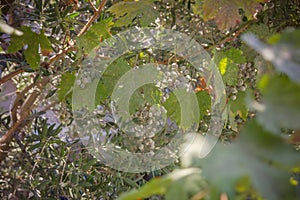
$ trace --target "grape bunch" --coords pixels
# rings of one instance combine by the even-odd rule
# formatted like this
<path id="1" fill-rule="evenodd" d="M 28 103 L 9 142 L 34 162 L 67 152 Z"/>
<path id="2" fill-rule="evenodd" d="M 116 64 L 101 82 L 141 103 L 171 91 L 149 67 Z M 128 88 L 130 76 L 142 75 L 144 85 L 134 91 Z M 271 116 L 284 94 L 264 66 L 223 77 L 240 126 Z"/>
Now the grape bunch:
<path id="1" fill-rule="evenodd" d="M 247 88 L 253 89 L 255 91 L 256 99 L 260 98 L 259 97 L 259 94 L 256 87 L 257 70 L 253 63 L 251 62 L 248 62 L 238 65 L 239 67 L 238 75 L 238 80 L 236 85 L 227 85 L 226 88 L 226 92 L 229 98 L 234 101 L 237 99 L 237 94 L 240 92 L 244 92 L 248 89 Z"/>

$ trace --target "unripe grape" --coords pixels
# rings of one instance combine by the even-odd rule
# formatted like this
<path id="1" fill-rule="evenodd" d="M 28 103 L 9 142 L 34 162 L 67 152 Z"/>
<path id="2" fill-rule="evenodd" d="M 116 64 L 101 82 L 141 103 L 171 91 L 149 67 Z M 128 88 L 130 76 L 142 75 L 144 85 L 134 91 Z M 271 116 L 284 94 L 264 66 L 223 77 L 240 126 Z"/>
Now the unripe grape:
<path id="1" fill-rule="evenodd" d="M 233 95 L 229 98 L 231 98 L 231 100 L 235 101 L 237 97 L 236 95 Z"/>

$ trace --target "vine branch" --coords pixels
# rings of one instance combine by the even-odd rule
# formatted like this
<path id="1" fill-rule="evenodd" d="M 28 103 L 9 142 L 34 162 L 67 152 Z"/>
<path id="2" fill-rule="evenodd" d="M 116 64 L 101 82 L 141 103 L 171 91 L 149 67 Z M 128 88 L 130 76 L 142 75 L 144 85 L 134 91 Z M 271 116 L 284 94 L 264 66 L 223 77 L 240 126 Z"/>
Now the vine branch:
<path id="1" fill-rule="evenodd" d="M 0 79 L 0 85 L 6 82 L 15 76 L 25 71 L 24 70 L 23 68 L 20 68 L 11 73 L 7 75 Z"/>
<path id="2" fill-rule="evenodd" d="M 88 29 L 91 25 L 99 16 L 107 1 L 108 0 L 102 0 L 98 7 L 94 13 L 94 14 L 85 25 L 78 34 L 77 36 L 79 37 L 80 36 L 84 34 Z"/>

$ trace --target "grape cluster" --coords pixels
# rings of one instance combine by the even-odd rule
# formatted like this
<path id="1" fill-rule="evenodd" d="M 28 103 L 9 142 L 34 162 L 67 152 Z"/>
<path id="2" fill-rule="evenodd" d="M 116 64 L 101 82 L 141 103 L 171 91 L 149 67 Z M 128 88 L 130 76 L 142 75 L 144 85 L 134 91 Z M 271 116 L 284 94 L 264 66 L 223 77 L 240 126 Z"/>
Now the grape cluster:
<path id="1" fill-rule="evenodd" d="M 162 89 L 163 93 L 162 100 L 162 102 L 165 102 L 168 98 L 170 93 L 176 89 L 186 89 L 188 93 L 193 91 L 193 89 L 192 78 L 190 74 L 190 71 L 188 67 L 184 65 L 177 65 L 179 64 L 175 62 L 173 63 L 172 63 L 170 67 L 163 66 L 159 66 L 158 69 L 159 70 L 163 73 L 163 80 L 159 81 L 156 85 L 157 87 Z"/>
<path id="2" fill-rule="evenodd" d="M 155 142 L 156 141 L 152 138 L 144 136 L 145 137 L 136 137 L 138 138 L 127 137 L 126 134 L 122 137 L 123 140 L 121 144 L 122 147 L 127 148 L 125 149 L 133 153 L 149 153 L 152 155 L 154 155 L 154 151 L 156 147 Z"/>
<path id="3" fill-rule="evenodd" d="M 238 80 L 236 85 L 227 85 L 226 88 L 226 92 L 229 98 L 234 101 L 235 99 L 236 101 L 237 97 L 238 92 L 242 92 L 246 91 L 247 88 L 250 88 L 256 90 L 256 84 L 257 70 L 253 63 L 251 62 L 248 62 L 238 65 L 239 67 L 238 76 Z M 258 96 L 258 93 L 254 93 L 257 94 Z"/>
<path id="4" fill-rule="evenodd" d="M 92 114 L 88 113 L 83 110 L 79 111 L 81 114 L 77 116 L 77 122 L 81 115 L 83 118 L 81 126 L 79 121 L 79 132 L 86 132 L 86 130 L 90 130 L 90 136 L 85 139 L 90 140 L 92 137 L 102 144 L 106 142 L 111 142 L 120 147 L 126 149 L 131 152 L 146 153 L 152 153 L 157 149 L 169 143 L 178 130 L 178 126 L 171 120 L 167 118 L 167 122 L 161 117 L 166 111 L 155 107 L 146 102 L 144 104 L 138 111 L 131 115 L 131 118 L 126 120 L 133 120 L 137 124 L 134 126 L 128 126 L 129 128 L 124 129 L 122 125 L 118 124 L 120 119 L 113 115 L 117 113 L 118 109 L 111 101 L 110 106 L 106 104 L 99 105 Z M 199 73 L 188 62 L 176 57 L 177 56 L 169 52 L 159 52 L 159 50 L 150 51 L 150 53 L 158 63 L 165 63 L 156 67 L 161 73 L 163 79 L 154 84 L 160 89 L 161 93 L 160 102 L 165 103 L 175 89 L 186 89 L 187 92 L 194 92 L 195 86 Z M 86 67 L 79 77 L 77 77 L 76 83 L 79 87 L 84 88 L 95 79 L 101 79 L 101 72 L 97 71 L 94 66 L 97 61 L 94 59 L 92 60 L 86 60 Z M 125 60 L 132 58 L 134 60 L 129 60 L 129 64 L 133 67 L 137 67 L 136 63 L 146 64 L 146 60 L 145 57 L 134 57 L 130 55 L 125 55 Z M 209 118 L 208 118 L 203 121 L 200 128 L 203 133 L 207 131 Z M 116 134 L 109 134 L 109 129 Z M 133 53 L 139 55 L 137 51 Z M 148 62 L 152 61 L 150 57 Z M 110 124 L 109 127 L 105 124 Z M 133 133 L 134 137 L 130 134 Z"/>
<path id="5" fill-rule="evenodd" d="M 238 85 L 239 89 L 244 88 L 242 87 L 247 87 L 247 83 L 249 83 L 249 85 L 253 90 L 256 86 L 256 80 L 257 70 L 252 62 L 249 62 L 239 65 L 239 71 L 238 75 L 239 81 Z"/>

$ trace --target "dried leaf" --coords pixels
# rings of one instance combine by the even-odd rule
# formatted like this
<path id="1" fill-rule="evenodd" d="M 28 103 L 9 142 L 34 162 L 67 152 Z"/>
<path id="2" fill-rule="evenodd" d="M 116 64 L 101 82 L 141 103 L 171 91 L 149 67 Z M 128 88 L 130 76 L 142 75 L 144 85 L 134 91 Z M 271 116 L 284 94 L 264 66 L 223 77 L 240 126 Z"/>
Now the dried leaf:
<path id="1" fill-rule="evenodd" d="M 253 19 L 253 15 L 263 7 L 258 3 L 266 2 L 268 0 L 247 0 L 243 1 L 235 0 L 205 0 L 202 2 L 196 1 L 196 5 L 194 8 L 195 12 L 199 13 L 198 9 L 202 10 L 203 18 L 205 21 L 213 19 L 216 23 L 219 29 L 223 31 L 224 30 L 235 26 L 239 24 L 241 20 L 241 14 L 239 13 L 239 9 L 242 9 L 244 12 L 244 16 L 248 18 L 249 21 L 249 19 Z"/>

